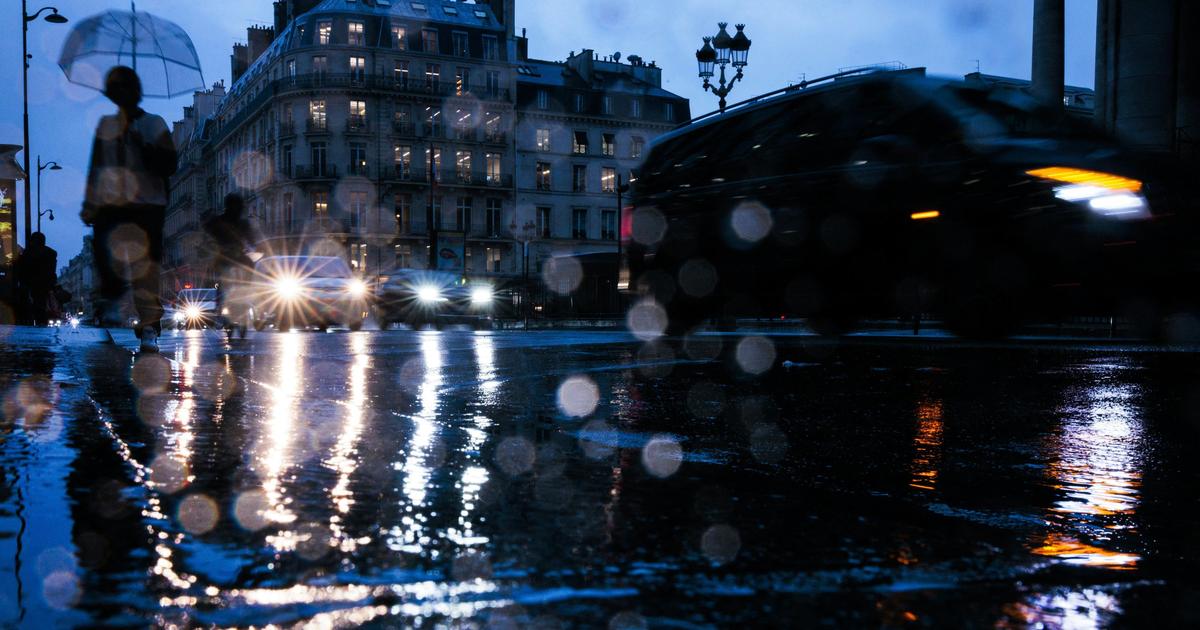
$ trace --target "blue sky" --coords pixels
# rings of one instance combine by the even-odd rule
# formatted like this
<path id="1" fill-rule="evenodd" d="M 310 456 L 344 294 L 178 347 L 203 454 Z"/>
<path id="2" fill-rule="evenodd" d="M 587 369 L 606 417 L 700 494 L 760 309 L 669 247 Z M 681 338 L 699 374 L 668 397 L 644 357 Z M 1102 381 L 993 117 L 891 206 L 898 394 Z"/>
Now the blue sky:
<path id="1" fill-rule="evenodd" d="M 714 0 L 517 0 L 517 29 L 527 28 L 532 57 L 562 60 L 570 51 L 591 48 L 604 56 L 618 51 L 656 61 L 663 69 L 664 87 L 691 99 L 694 115 L 714 109 L 716 99 L 699 88 L 694 57 L 702 35 L 715 33 L 717 21 L 744 22 L 753 44 L 747 76 L 731 97 L 749 96 L 845 67 L 892 61 L 927 67 L 934 74 L 961 75 L 980 67 L 987 73 L 1027 79 L 1030 73 L 1033 0 L 757 0 L 737 4 Z M 31 137 L 34 155 L 63 164 L 64 171 L 43 172 L 42 206 L 55 209 L 56 221 L 42 224 L 51 246 L 59 251 L 61 266 L 78 251 L 86 229 L 77 218 L 91 138 L 98 117 L 115 109 L 101 95 L 66 83 L 55 62 L 71 24 L 59 26 L 40 21 L 31 25 L 29 45 L 33 58 L 30 71 Z M 192 34 L 208 82 L 229 78 L 230 46 L 244 39 L 246 26 L 272 22 L 271 0 L 139 0 L 138 8 L 173 20 Z M 1095 0 L 1066 0 L 1068 14 L 1066 74 L 1068 84 L 1091 87 L 1094 79 Z M 0 143 L 21 144 L 20 34 L 11 28 L 0 42 L 0 77 L 9 95 L 0 102 Z M 55 5 L 74 22 L 107 8 L 128 8 L 128 2 L 101 0 L 56 0 Z M 146 101 L 145 108 L 173 122 L 191 98 Z M 20 24 L 16 0 L 4 4 L 4 24 Z M 34 0 L 30 10 L 43 6 Z"/>

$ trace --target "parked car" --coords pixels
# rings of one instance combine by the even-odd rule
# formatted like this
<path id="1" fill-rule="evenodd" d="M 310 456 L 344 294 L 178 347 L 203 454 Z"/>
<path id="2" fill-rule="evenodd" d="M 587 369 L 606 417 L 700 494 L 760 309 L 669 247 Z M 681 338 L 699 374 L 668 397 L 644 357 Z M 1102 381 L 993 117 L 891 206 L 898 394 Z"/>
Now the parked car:
<path id="1" fill-rule="evenodd" d="M 376 320 L 384 330 L 395 323 L 403 323 L 417 329 L 430 325 L 440 328 L 448 325 L 465 324 L 480 329 L 491 329 L 497 310 L 497 289 L 493 284 L 482 281 L 470 281 L 455 272 L 397 269 L 385 274 L 378 286 L 376 294 Z"/>
<path id="2" fill-rule="evenodd" d="M 1194 305 L 1198 214 L 1194 187 L 1180 186 L 1182 167 L 1169 159 L 1135 153 L 1060 108 L 1042 106 L 1024 94 L 902 73 L 878 73 L 841 77 L 810 87 L 788 88 L 691 123 L 655 140 L 636 178 L 621 234 L 628 253 L 623 280 L 632 300 L 645 301 L 665 315 L 667 333 L 684 332 L 708 319 L 728 322 L 739 317 L 804 316 L 818 331 L 843 332 L 865 315 L 939 312 L 955 332 L 972 337 L 1002 337 L 1028 317 L 1073 313 L 1129 315 L 1147 322 Z"/>
<path id="3" fill-rule="evenodd" d="M 263 258 L 257 262 L 251 283 L 253 306 L 251 310 L 251 319 L 257 331 L 272 325 L 279 330 L 316 326 L 323 329 L 339 324 L 354 330 L 360 330 L 370 308 L 370 291 L 366 282 L 354 275 L 345 261 L 338 257 L 318 256 L 274 256 Z"/>
<path id="4" fill-rule="evenodd" d="M 178 329 L 193 328 L 202 328 L 214 325 L 217 317 L 217 290 L 212 288 L 192 288 L 179 291 L 175 300 L 170 303 L 165 310 L 163 320 Z"/>

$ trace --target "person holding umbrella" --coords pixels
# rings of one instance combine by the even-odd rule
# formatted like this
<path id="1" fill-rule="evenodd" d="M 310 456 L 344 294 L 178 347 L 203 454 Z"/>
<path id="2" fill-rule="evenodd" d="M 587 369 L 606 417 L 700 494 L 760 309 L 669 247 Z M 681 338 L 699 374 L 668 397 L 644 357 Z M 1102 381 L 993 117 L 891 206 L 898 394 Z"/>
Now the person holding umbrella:
<path id="1" fill-rule="evenodd" d="M 142 352 L 157 352 L 161 318 L 163 310 L 159 295 L 160 266 L 163 252 L 163 231 L 169 188 L 168 179 L 177 169 L 177 155 L 168 126 L 162 118 L 141 110 L 142 88 L 137 72 L 126 66 L 115 66 L 106 75 L 104 93 L 118 108 L 118 113 L 100 118 L 94 140 L 81 219 L 94 228 L 94 261 L 100 284 L 100 303 L 97 310 L 100 325 L 106 327 L 120 325 L 119 304 L 132 283 L 134 291 L 134 301 L 140 323 L 138 333 Z"/>

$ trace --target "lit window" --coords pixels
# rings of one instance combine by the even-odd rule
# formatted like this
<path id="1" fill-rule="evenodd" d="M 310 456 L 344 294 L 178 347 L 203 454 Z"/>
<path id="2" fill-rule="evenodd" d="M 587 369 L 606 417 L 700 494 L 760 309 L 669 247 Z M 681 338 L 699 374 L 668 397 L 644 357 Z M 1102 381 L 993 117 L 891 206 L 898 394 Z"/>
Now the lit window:
<path id="1" fill-rule="evenodd" d="M 602 136 L 602 155 L 610 157 L 615 156 L 615 138 L 614 134 L 608 133 L 604 133 Z"/>
<path id="2" fill-rule="evenodd" d="M 407 32 L 405 26 L 392 24 L 391 32 L 393 47 L 398 50 L 405 50 L 407 47 Z"/>
<path id="3" fill-rule="evenodd" d="M 313 193 L 313 215 L 319 217 L 326 216 L 328 213 L 328 193 L 323 191 Z"/>
<path id="4" fill-rule="evenodd" d="M 472 172 L 472 153 L 469 151 L 461 151 L 456 151 L 455 160 L 456 158 L 456 175 L 459 182 L 464 183 L 470 183 Z"/>
<path id="5" fill-rule="evenodd" d="M 348 23 L 348 45 L 362 46 L 365 43 L 364 32 L 364 25 L 362 22 L 352 21 Z"/>
<path id="6" fill-rule="evenodd" d="M 535 172 L 536 187 L 538 190 L 547 191 L 551 190 L 551 164 L 543 162 L 537 162 Z"/>
<path id="7" fill-rule="evenodd" d="M 536 134 L 536 146 L 539 151 L 551 151 L 550 129 L 537 129 Z"/>
<path id="8" fill-rule="evenodd" d="M 609 193 L 614 193 L 616 190 L 616 169 L 612 167 L 603 167 L 601 179 L 602 187 L 602 192 Z"/>
<path id="9" fill-rule="evenodd" d="M 587 154 L 588 150 L 588 137 L 586 131 L 574 131 L 573 153 L 582 155 L 583 154 Z"/>
<path id="10" fill-rule="evenodd" d="M 317 26 L 317 34 L 318 44 L 322 45 L 326 45 L 330 44 L 332 29 L 332 22 L 328 21 L 320 21 Z"/>
<path id="11" fill-rule="evenodd" d="M 638 159 L 642 157 L 645 141 L 642 137 L 632 137 L 631 142 L 630 157 L 634 159 Z"/>

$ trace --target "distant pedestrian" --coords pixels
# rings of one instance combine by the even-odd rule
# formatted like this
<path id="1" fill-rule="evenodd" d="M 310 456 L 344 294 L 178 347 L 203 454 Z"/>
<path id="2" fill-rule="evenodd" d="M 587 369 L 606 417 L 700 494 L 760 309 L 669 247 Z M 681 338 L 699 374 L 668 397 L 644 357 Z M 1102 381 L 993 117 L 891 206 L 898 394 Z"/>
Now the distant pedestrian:
<path id="1" fill-rule="evenodd" d="M 218 313 L 225 313 L 227 300 L 231 294 L 232 285 L 247 277 L 253 263 L 251 256 L 257 243 L 262 239 L 250 221 L 245 218 L 245 202 L 241 194 L 234 192 L 225 196 L 223 213 L 205 223 L 204 229 L 212 241 L 212 265 L 213 271 L 218 280 Z"/>
<path id="2" fill-rule="evenodd" d="M 27 322 L 37 326 L 44 326 L 49 323 L 51 307 L 50 301 L 56 282 L 57 252 L 46 245 L 45 235 L 40 232 L 33 232 L 30 236 L 26 247 L 14 265 L 14 273 L 17 289 L 18 303 L 23 311 L 22 318 Z"/>
<path id="3" fill-rule="evenodd" d="M 94 228 L 94 259 L 100 282 L 100 302 L 96 308 L 101 326 L 120 326 L 119 304 L 132 283 L 134 302 L 140 323 L 137 330 L 143 351 L 158 351 L 157 341 L 163 309 L 159 295 L 160 267 L 163 251 L 163 233 L 169 178 L 177 169 L 177 156 L 169 129 L 161 117 L 147 113 L 138 106 L 142 98 L 141 82 L 135 71 L 125 66 L 117 66 L 110 70 L 105 81 L 105 94 L 119 109 L 116 114 L 102 117 L 98 125 L 93 145 L 85 200 L 81 218 Z"/>

